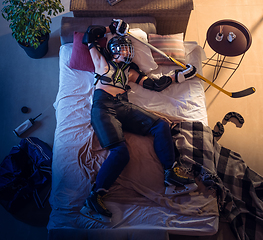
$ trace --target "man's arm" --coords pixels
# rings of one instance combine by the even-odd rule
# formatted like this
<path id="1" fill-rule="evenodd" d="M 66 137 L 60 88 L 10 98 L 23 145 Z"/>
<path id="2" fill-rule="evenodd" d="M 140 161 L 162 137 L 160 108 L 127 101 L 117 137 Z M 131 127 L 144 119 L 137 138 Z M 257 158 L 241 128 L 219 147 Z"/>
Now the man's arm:
<path id="1" fill-rule="evenodd" d="M 105 58 L 102 53 L 101 54 L 102 49 L 98 42 L 98 39 L 103 38 L 105 34 L 110 32 L 110 31 L 109 27 L 107 27 L 96 25 L 90 25 L 84 35 L 83 40 L 82 38 L 82 43 L 88 46 L 90 51 L 91 57 L 95 67 L 95 72 L 101 75 L 105 73 L 108 69 L 108 66 Z"/>
<path id="2" fill-rule="evenodd" d="M 159 92 L 163 90 L 169 86 L 172 82 L 172 78 L 168 76 L 163 76 L 159 79 L 154 79 L 150 78 L 144 73 L 143 73 L 135 63 L 132 63 L 129 72 L 129 81 L 134 82 L 138 84 L 147 89 L 157 91 Z"/>
<path id="3" fill-rule="evenodd" d="M 108 65 L 106 60 L 102 52 L 103 51 L 101 47 L 98 42 L 98 39 L 102 38 L 106 33 L 110 33 L 114 34 L 116 33 L 121 35 L 126 33 L 128 31 L 129 25 L 120 19 L 113 19 L 113 20 L 110 25 L 111 26 L 106 27 L 98 25 L 92 25 L 88 27 L 87 31 L 86 31 L 82 40 L 82 43 L 88 46 L 90 51 L 91 57 L 93 61 L 95 68 L 95 72 L 101 75 L 108 71 Z"/>
<path id="4" fill-rule="evenodd" d="M 187 68 L 186 70 L 175 70 L 175 74 L 171 76 L 162 76 L 161 78 L 157 79 L 153 79 L 146 76 L 143 72 L 139 70 L 139 67 L 135 64 L 133 64 L 130 70 L 129 75 L 129 81 L 134 82 L 142 86 L 147 89 L 157 91 L 161 91 L 168 87 L 173 82 L 181 83 L 182 82 L 186 80 L 188 80 L 192 78 L 196 75 L 196 71 L 197 72 L 195 67 L 189 64 L 187 66 L 186 64 Z"/>

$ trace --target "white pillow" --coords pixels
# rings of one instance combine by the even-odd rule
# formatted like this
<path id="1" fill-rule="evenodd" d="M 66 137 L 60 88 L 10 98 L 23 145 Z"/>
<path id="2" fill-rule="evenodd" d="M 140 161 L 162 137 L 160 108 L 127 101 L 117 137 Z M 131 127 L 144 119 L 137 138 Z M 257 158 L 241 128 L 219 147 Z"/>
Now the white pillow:
<path id="1" fill-rule="evenodd" d="M 158 66 L 154 60 L 150 48 L 137 40 L 135 38 L 128 36 L 128 37 L 132 42 L 135 51 L 135 55 L 132 61 L 137 64 L 140 70 L 147 74 L 147 73 L 158 68 Z M 130 29 L 129 32 L 137 38 L 146 42 L 148 42 L 147 35 L 144 31 L 138 28 L 134 28 L 136 29 Z M 113 35 L 109 33 L 108 35 L 107 33 L 107 39 L 109 40 Z"/>
<path id="2" fill-rule="evenodd" d="M 137 40 L 135 38 L 128 36 L 130 40 L 131 40 L 135 50 L 135 55 L 133 59 L 133 62 L 136 63 L 143 72 L 147 73 L 158 68 L 158 66 L 153 57 L 150 48 Z M 138 28 L 134 28 L 136 29 L 129 29 L 130 33 L 139 39 L 144 41 L 147 42 L 148 42 L 147 35 L 144 31 Z"/>

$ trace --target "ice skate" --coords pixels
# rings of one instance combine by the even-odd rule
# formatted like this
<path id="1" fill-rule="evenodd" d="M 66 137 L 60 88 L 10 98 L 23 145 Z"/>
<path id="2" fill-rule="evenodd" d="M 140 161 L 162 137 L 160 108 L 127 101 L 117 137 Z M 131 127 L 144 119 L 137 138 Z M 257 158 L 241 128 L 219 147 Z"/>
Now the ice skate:
<path id="1" fill-rule="evenodd" d="M 222 185 L 223 187 L 222 180 L 215 174 L 213 174 L 207 170 L 204 169 L 204 167 L 198 164 L 196 164 L 192 166 L 192 170 L 191 171 L 196 179 L 199 179 L 196 181 L 199 181 L 204 185 L 207 190 L 211 190 L 216 192 L 216 194 L 218 197 L 222 195 L 223 194 Z"/>
<path id="2" fill-rule="evenodd" d="M 91 192 L 85 203 L 85 204 L 83 207 L 80 211 L 83 215 L 96 221 L 102 222 L 103 223 L 107 223 L 111 222 L 112 213 L 106 208 L 104 204 L 102 199 L 103 197 L 98 193 L 94 191 L 91 191 Z"/>
<path id="3" fill-rule="evenodd" d="M 170 169 L 166 170 L 165 171 L 165 185 L 166 187 L 165 194 L 174 195 L 180 195 L 195 191 L 198 187 L 194 179 L 187 177 L 183 170 L 178 166 L 176 166 Z"/>

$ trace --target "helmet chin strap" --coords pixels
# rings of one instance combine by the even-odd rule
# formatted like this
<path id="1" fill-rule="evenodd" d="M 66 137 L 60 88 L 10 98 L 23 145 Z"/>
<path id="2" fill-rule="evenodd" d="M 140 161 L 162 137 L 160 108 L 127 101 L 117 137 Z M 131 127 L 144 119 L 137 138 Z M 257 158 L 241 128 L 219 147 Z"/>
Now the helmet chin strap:
<path id="1" fill-rule="evenodd" d="M 120 55 L 119 53 L 117 57 L 113 56 L 113 59 L 118 60 L 118 59 L 120 56 Z M 116 55 L 118 54 L 113 54 Z"/>

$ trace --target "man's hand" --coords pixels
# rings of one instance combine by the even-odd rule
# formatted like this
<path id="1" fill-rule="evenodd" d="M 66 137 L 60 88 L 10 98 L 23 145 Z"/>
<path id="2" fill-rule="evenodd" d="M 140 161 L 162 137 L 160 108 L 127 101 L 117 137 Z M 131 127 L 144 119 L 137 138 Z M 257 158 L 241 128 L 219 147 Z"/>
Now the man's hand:
<path id="1" fill-rule="evenodd" d="M 104 26 L 96 25 L 93 25 L 89 26 L 83 37 L 82 42 L 83 44 L 88 45 L 88 43 L 93 43 L 99 39 L 103 37 L 106 32 L 106 28 Z"/>
<path id="2" fill-rule="evenodd" d="M 113 19 L 112 22 L 109 27 L 112 34 L 115 34 L 116 33 L 122 36 L 126 34 L 127 34 L 127 33 L 129 29 L 129 25 L 122 20 L 120 19 Z"/>
<path id="3" fill-rule="evenodd" d="M 190 64 L 187 64 L 186 67 L 188 67 L 184 70 L 179 69 L 175 70 L 175 81 L 179 83 L 184 82 L 182 81 L 188 80 L 192 78 L 197 74 L 197 70 L 196 67 Z"/>

